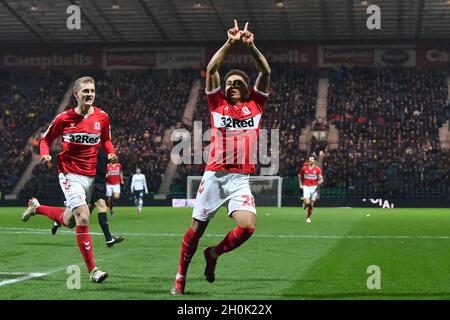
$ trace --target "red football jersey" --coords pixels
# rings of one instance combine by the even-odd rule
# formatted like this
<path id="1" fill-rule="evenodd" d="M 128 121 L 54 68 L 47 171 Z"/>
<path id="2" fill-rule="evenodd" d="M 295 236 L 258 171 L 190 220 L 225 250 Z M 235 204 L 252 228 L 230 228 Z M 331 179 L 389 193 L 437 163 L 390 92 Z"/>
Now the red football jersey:
<path id="1" fill-rule="evenodd" d="M 41 139 L 40 146 L 40 153 L 41 157 L 50 154 L 50 145 L 58 136 L 62 136 L 62 150 L 58 155 L 58 171 L 64 173 L 72 173 L 87 176 L 95 176 L 96 172 L 97 157 L 99 145 L 101 145 L 106 154 L 114 153 L 114 149 L 110 137 L 110 129 L 109 118 L 107 113 L 94 106 L 94 113 L 84 116 L 76 113 L 74 109 L 70 109 L 58 115 L 53 121 Z"/>
<path id="2" fill-rule="evenodd" d="M 300 177 L 301 175 L 303 185 L 308 186 L 317 186 L 318 182 L 319 175 L 321 175 L 321 169 L 315 165 L 313 166 L 315 167 L 311 168 L 308 166 L 303 166 L 299 173 Z"/>
<path id="3" fill-rule="evenodd" d="M 121 183 L 121 177 L 122 167 L 120 163 L 117 163 L 113 164 L 109 163 L 108 165 L 107 163 L 107 173 L 106 182 L 107 184 L 116 185 Z"/>
<path id="4" fill-rule="evenodd" d="M 243 173 L 255 173 L 255 168 L 260 124 L 264 106 L 266 102 L 268 95 L 255 89 L 251 90 L 249 99 L 235 106 L 228 102 L 219 87 L 206 95 L 210 112 L 211 124 L 212 129 L 209 158 L 205 170 L 234 172 Z"/>

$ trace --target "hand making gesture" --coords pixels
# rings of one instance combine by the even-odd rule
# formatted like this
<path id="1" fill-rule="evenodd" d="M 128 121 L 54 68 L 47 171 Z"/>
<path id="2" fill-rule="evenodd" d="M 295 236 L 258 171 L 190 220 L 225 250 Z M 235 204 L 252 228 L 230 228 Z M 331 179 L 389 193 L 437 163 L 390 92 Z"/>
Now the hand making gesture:
<path id="1" fill-rule="evenodd" d="M 234 19 L 234 27 L 229 29 L 227 33 L 229 42 L 231 43 L 235 43 L 241 41 L 241 31 L 239 30 L 238 23 L 236 19 Z"/>
<path id="2" fill-rule="evenodd" d="M 249 22 L 246 22 L 243 30 L 241 31 L 240 32 L 242 41 L 249 46 L 255 45 L 254 44 L 254 35 L 248 29 Z"/>

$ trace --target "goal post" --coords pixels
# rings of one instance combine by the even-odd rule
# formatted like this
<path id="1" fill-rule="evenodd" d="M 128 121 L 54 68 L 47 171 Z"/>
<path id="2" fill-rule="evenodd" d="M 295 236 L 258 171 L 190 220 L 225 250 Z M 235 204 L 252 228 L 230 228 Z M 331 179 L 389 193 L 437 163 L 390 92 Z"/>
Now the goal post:
<path id="1" fill-rule="evenodd" d="M 281 207 L 282 201 L 282 184 L 283 178 L 278 176 L 250 176 L 250 186 L 253 194 L 255 198 L 255 202 L 257 206 L 272 206 Z M 187 199 L 194 199 L 200 183 L 202 176 L 187 176 Z"/>

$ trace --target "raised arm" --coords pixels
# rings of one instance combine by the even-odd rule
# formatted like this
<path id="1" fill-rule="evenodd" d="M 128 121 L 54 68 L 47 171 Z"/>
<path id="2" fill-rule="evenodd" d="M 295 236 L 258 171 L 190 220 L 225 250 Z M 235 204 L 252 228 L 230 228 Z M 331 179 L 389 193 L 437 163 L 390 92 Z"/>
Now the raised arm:
<path id="1" fill-rule="evenodd" d="M 270 83 L 270 78 L 271 70 L 267 60 L 264 56 L 256 47 L 254 43 L 254 35 L 248 29 L 248 22 L 246 22 L 244 30 L 240 32 L 243 42 L 246 43 L 249 49 L 254 60 L 259 73 L 255 83 L 255 86 L 257 90 L 265 93 L 269 93 Z"/>
<path id="2" fill-rule="evenodd" d="M 207 67 L 206 74 L 206 91 L 211 92 L 219 87 L 220 83 L 219 69 L 231 47 L 236 42 L 240 41 L 241 35 L 239 31 L 238 24 L 236 20 L 234 20 L 234 27 L 228 30 L 227 34 L 228 38 L 226 42 L 214 55 L 211 59 Z"/>

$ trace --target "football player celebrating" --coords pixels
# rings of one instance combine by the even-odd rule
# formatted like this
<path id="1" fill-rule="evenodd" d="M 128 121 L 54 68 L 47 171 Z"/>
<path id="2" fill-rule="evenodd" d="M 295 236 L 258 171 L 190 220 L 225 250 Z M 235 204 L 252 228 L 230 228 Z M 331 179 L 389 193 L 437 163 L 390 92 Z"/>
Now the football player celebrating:
<path id="1" fill-rule="evenodd" d="M 254 36 L 248 29 L 248 22 L 243 30 L 239 30 L 238 23 L 234 19 L 234 27 L 228 30 L 228 40 L 215 54 L 207 66 L 206 79 L 206 93 L 210 112 L 212 131 L 209 158 L 197 194 L 193 214 L 193 219 L 182 240 L 180 259 L 174 286 L 170 292 L 174 295 L 183 295 L 185 291 L 186 277 L 189 264 L 197 248 L 198 243 L 210 221 L 222 205 L 227 205 L 228 215 L 236 222 L 236 227 L 228 233 L 222 241 L 216 245 L 206 248 L 203 252 L 206 263 L 204 274 L 207 281 L 211 283 L 215 281 L 215 268 L 217 260 L 221 255 L 237 248 L 251 237 L 255 230 L 256 216 L 256 209 L 249 182 L 249 174 L 255 173 L 255 162 L 249 158 L 257 152 L 249 150 L 256 148 L 263 109 L 268 96 L 270 75 L 271 70 L 266 59 L 256 47 L 254 43 Z M 225 93 L 221 92 L 219 69 L 231 47 L 238 43 L 242 43 L 247 46 L 255 61 L 259 72 L 254 88 L 250 87 L 249 78 L 245 72 L 235 69 L 228 72 L 225 77 Z"/>
<path id="2" fill-rule="evenodd" d="M 316 160 L 314 155 L 311 155 L 308 159 L 308 164 L 303 166 L 298 175 L 299 186 L 303 191 L 303 201 L 304 207 L 307 208 L 306 221 L 307 223 L 311 223 L 311 217 L 315 201 L 317 200 L 318 191 L 318 187 L 323 183 L 323 178 L 321 170 L 316 164 Z"/>
<path id="3" fill-rule="evenodd" d="M 100 145 L 107 155 L 108 161 L 114 161 L 116 157 L 110 137 L 110 126 L 108 114 L 93 105 L 95 97 L 95 80 L 91 77 L 82 77 L 75 81 L 73 91 L 78 103 L 77 107 L 65 111 L 55 118 L 41 139 L 40 146 L 41 163 L 45 164 L 51 161 L 50 145 L 58 136 L 62 136 L 62 150 L 58 155 L 58 168 L 60 185 L 65 197 L 68 210 L 40 205 L 37 199 L 33 198 L 29 200 L 27 209 L 22 216 L 22 220 L 26 221 L 33 215 L 38 214 L 45 215 L 62 225 L 69 226 L 76 225 L 76 238 L 79 249 L 84 259 L 92 282 L 102 283 L 109 275 L 105 272 L 101 271 L 96 267 L 93 256 L 93 245 L 89 231 L 89 221 L 90 211 L 88 205 L 91 196 L 96 170 L 98 149 Z"/>

